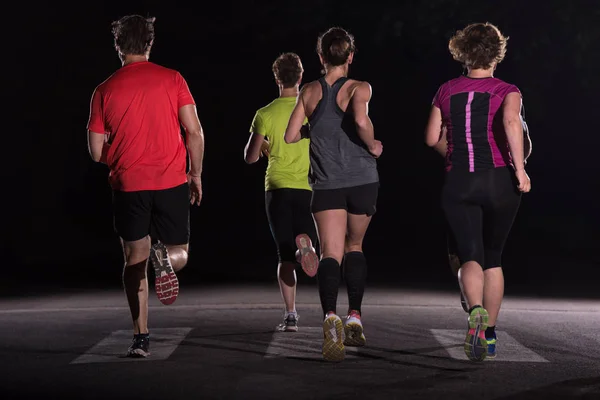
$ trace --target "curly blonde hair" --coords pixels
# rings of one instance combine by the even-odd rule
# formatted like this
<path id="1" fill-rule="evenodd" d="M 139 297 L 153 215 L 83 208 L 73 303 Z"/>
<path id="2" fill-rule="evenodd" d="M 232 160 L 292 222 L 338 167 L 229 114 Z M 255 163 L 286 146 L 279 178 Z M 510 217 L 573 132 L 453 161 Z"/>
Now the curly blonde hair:
<path id="1" fill-rule="evenodd" d="M 457 32 L 449 41 L 449 50 L 455 60 L 461 63 L 466 67 L 474 69 L 488 69 L 494 65 L 499 63 L 505 58 L 508 37 L 505 37 L 496 26 L 490 23 L 474 23 Z"/>

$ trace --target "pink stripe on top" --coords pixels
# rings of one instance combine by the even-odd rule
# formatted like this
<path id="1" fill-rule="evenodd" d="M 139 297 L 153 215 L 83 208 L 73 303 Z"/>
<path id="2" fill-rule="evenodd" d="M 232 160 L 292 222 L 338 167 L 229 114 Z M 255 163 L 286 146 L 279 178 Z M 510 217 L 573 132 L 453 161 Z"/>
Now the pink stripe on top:
<path id="1" fill-rule="evenodd" d="M 468 148 L 469 168 L 469 172 L 474 172 L 474 153 L 471 134 L 472 133 L 471 128 L 471 106 L 474 96 L 474 92 L 470 91 L 468 95 L 468 100 L 466 106 L 466 121 L 465 125 L 466 129 L 466 140 Z"/>

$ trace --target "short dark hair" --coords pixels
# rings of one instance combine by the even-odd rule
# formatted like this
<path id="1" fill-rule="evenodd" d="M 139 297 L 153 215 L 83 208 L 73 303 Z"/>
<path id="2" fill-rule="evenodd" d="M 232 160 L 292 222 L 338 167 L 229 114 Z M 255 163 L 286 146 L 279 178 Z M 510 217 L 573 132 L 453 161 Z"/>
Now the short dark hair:
<path id="1" fill-rule="evenodd" d="M 346 63 L 351 53 L 355 52 L 354 37 L 344 29 L 339 27 L 332 27 L 319 36 L 317 44 L 317 52 L 322 56 L 324 63 L 333 66 L 338 66 Z"/>
<path id="2" fill-rule="evenodd" d="M 280 55 L 274 62 L 272 66 L 272 70 L 277 81 L 282 84 L 284 88 L 290 88 L 295 86 L 299 82 L 303 69 L 300 57 L 294 53 L 289 52 Z"/>
<path id="3" fill-rule="evenodd" d="M 139 15 L 128 15 L 112 23 L 112 32 L 114 36 L 114 41 L 116 49 L 123 55 L 145 55 L 150 51 L 154 38 L 154 27 L 155 17 L 143 17 Z"/>
<path id="4" fill-rule="evenodd" d="M 499 63 L 504 59 L 508 37 L 505 37 L 496 26 L 490 23 L 474 23 L 457 32 L 449 41 L 449 50 L 455 60 L 460 62 L 466 67 L 476 69 L 482 68 L 487 69 L 491 67 L 494 63 Z"/>

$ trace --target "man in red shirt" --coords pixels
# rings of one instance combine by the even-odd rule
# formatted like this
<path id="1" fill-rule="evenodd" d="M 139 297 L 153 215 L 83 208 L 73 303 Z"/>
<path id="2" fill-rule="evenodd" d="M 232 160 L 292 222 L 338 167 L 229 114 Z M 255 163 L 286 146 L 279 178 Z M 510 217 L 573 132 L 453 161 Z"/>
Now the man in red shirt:
<path id="1" fill-rule="evenodd" d="M 189 203 L 199 205 L 202 197 L 201 175 L 204 150 L 204 136 L 193 99 L 186 82 L 179 72 L 149 62 L 149 54 L 154 38 L 154 19 L 134 15 L 124 17 L 112 24 L 116 49 L 122 62 L 122 67 L 96 88 L 92 97 L 88 129 L 89 152 L 94 161 L 106 163 L 110 170 L 109 181 L 113 191 L 114 223 L 124 249 L 125 262 L 123 281 L 133 320 L 134 338 L 127 355 L 133 357 L 149 356 L 147 263 L 149 255 L 155 271 L 155 285 L 157 296 L 164 305 L 174 303 L 179 291 L 179 284 L 175 272 L 184 267 L 188 258 L 189 232 Z M 190 159 L 190 171 L 186 172 L 186 144 Z M 181 124 L 186 132 L 185 143 L 181 134 Z"/>

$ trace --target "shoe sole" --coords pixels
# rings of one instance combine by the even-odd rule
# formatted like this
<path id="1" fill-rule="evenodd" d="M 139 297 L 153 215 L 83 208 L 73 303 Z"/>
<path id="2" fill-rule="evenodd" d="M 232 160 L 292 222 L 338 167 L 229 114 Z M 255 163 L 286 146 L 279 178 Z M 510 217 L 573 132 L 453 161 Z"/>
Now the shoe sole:
<path id="1" fill-rule="evenodd" d="M 343 324 L 340 318 L 336 316 L 337 317 L 330 317 L 325 320 L 323 324 L 324 339 L 322 351 L 323 357 L 326 361 L 335 362 L 340 362 L 344 360 L 345 356 L 345 349 L 343 341 Z"/>
<path id="2" fill-rule="evenodd" d="M 298 327 L 297 326 L 293 327 L 288 327 L 279 325 L 279 326 L 276 327 L 276 331 L 279 332 L 296 332 L 298 331 Z"/>
<path id="3" fill-rule="evenodd" d="M 127 357 L 132 358 L 146 358 L 146 357 L 150 356 L 150 352 L 145 352 L 144 350 L 140 349 L 137 349 L 130 351 L 127 353 Z"/>
<path id="4" fill-rule="evenodd" d="M 163 263 L 163 254 L 157 254 L 159 251 L 168 257 L 168 252 L 166 246 L 160 242 L 151 247 L 150 257 L 155 271 L 155 288 L 156 294 L 160 302 L 165 305 L 173 304 L 177 298 L 179 293 L 179 284 L 178 279 L 170 263 Z"/>
<path id="5" fill-rule="evenodd" d="M 319 260 L 317 255 L 313 249 L 312 243 L 308 235 L 304 234 L 300 234 L 295 239 L 297 247 L 300 253 L 301 259 L 300 263 L 305 273 L 310 277 L 314 277 L 318 271 Z"/>
<path id="6" fill-rule="evenodd" d="M 350 322 L 352 323 L 347 323 L 344 327 L 344 331 L 345 337 L 344 344 L 345 346 L 360 347 L 366 345 L 366 339 L 363 332 L 363 328 L 361 324 Z"/>
<path id="7" fill-rule="evenodd" d="M 474 309 L 469 316 L 469 329 L 465 339 L 464 350 L 469 360 L 474 361 L 483 361 L 487 356 L 487 341 L 481 336 L 484 335 L 488 325 L 488 314 L 486 310 L 482 308 Z"/>

